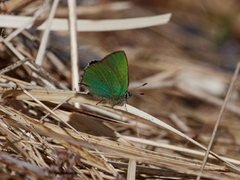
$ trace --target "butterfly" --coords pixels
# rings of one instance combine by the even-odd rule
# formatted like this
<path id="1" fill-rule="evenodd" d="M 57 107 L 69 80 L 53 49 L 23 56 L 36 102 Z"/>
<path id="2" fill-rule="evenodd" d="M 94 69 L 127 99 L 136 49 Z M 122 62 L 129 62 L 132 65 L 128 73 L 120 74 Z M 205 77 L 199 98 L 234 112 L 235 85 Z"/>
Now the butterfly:
<path id="1" fill-rule="evenodd" d="M 101 102 L 106 102 L 112 104 L 112 107 L 116 105 L 123 105 L 131 95 L 127 90 L 129 85 L 128 64 L 126 55 L 124 51 L 116 51 L 104 57 L 102 60 L 95 60 L 91 61 L 85 69 L 81 77 L 80 84 L 86 86 L 90 92 L 90 94 L 102 100 L 96 104 L 98 104 Z"/>

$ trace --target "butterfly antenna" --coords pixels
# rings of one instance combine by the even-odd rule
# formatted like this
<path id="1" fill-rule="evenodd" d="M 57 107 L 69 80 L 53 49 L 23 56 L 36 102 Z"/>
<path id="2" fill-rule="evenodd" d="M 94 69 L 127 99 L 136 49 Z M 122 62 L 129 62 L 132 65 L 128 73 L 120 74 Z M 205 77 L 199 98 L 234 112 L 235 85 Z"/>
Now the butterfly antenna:
<path id="1" fill-rule="evenodd" d="M 138 88 L 142 87 L 148 84 L 149 83 L 145 83 L 141 85 L 131 89 L 132 90 L 128 90 L 131 91 Z"/>

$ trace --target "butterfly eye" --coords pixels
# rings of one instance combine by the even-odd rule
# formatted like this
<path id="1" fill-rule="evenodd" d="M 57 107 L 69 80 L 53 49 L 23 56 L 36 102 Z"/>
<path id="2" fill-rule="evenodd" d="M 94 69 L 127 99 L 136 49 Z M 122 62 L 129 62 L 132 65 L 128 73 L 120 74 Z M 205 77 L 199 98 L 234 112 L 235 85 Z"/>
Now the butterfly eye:
<path id="1" fill-rule="evenodd" d="M 129 99 L 132 95 L 127 91 L 124 96 L 124 99 Z"/>

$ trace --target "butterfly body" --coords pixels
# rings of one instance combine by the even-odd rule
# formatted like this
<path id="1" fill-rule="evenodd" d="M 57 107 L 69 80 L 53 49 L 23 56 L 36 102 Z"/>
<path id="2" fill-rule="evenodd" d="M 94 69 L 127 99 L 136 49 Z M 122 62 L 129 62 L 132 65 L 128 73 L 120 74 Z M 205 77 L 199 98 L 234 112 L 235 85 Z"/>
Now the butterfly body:
<path id="1" fill-rule="evenodd" d="M 100 61 L 97 60 L 91 61 L 84 71 L 80 84 L 85 85 L 93 96 L 102 99 L 103 102 L 111 103 L 113 105 L 122 105 L 127 99 L 131 97 L 131 94 L 127 90 L 129 84 L 128 69 L 127 59 L 125 53 L 122 51 L 117 51 L 108 55 Z"/>

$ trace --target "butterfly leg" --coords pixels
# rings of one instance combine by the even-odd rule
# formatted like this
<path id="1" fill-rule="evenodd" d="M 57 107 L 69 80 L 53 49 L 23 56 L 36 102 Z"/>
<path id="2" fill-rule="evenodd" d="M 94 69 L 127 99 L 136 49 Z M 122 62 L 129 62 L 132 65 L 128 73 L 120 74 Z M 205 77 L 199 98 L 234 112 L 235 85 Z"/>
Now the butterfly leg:
<path id="1" fill-rule="evenodd" d="M 119 104 L 123 105 L 123 103 L 125 104 L 124 105 L 127 112 L 127 108 L 126 103 L 127 105 L 126 100 L 123 101 L 125 102 L 122 103 L 119 103 L 122 101 L 119 101 L 116 103 L 112 105 L 112 109 L 115 105 L 119 105 Z"/>
<path id="2" fill-rule="evenodd" d="M 126 104 L 127 104 L 124 100 L 124 106 L 127 112 L 127 108 Z M 118 104 L 116 104 L 115 104 L 111 107 L 114 108 L 112 107 Z"/>
<path id="3" fill-rule="evenodd" d="M 113 109 L 115 105 L 118 105 L 116 103 L 112 105 L 112 107 Z"/>
<path id="4" fill-rule="evenodd" d="M 98 103 L 95 104 L 97 105 L 103 101 L 105 99 L 100 100 Z"/>
<path id="5" fill-rule="evenodd" d="M 127 108 L 126 104 L 127 104 L 124 100 L 124 105 L 127 112 Z"/>

